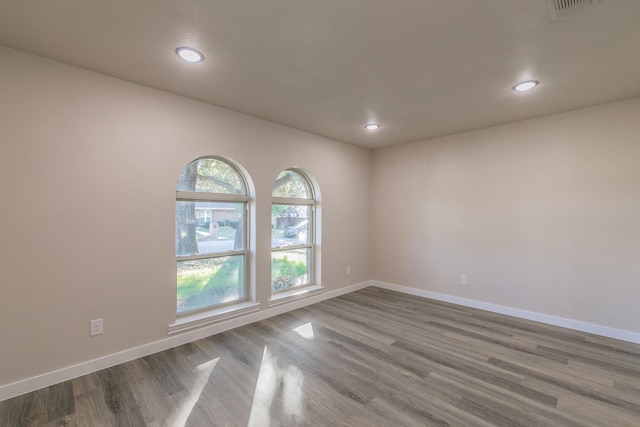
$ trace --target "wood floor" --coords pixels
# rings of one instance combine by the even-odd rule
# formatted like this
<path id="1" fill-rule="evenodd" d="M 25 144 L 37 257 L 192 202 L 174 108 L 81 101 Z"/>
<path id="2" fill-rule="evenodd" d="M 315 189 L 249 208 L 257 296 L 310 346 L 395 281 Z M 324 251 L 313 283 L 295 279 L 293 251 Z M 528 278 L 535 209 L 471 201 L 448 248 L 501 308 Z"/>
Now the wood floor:
<path id="1" fill-rule="evenodd" d="M 369 288 L 111 368 L 0 403 L 0 426 L 246 426 L 599 426 L 640 426 L 640 345 L 619 341 L 375 288 Z"/>

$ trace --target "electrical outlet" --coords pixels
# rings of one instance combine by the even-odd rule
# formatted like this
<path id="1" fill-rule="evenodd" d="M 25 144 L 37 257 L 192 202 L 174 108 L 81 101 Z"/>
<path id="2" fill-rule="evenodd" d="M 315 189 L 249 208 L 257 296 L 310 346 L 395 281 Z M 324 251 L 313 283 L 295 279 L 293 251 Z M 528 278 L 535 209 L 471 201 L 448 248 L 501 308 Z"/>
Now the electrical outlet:
<path id="1" fill-rule="evenodd" d="M 461 275 L 460 278 L 460 284 L 466 286 L 468 285 L 468 280 L 467 275 Z"/>
<path id="2" fill-rule="evenodd" d="M 347 266 L 346 269 L 346 274 L 349 275 L 351 274 L 351 266 Z"/>
<path id="3" fill-rule="evenodd" d="M 90 325 L 90 336 L 93 336 L 103 334 L 103 318 L 99 319 L 91 320 Z"/>

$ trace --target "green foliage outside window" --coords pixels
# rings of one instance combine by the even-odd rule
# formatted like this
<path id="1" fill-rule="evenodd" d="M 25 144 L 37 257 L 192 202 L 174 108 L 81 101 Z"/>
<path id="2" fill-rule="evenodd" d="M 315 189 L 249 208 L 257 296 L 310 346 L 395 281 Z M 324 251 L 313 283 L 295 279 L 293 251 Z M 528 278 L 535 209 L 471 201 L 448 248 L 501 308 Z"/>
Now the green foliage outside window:
<path id="1" fill-rule="evenodd" d="M 220 304 L 231 298 L 237 301 L 243 292 L 244 256 L 232 256 L 230 257 L 219 257 L 207 259 L 178 262 L 177 277 L 177 300 L 178 312 L 183 312 Z"/>
<path id="2" fill-rule="evenodd" d="M 272 290 L 275 291 L 285 289 L 295 285 L 300 281 L 305 281 L 308 272 L 306 262 L 289 260 L 286 255 L 282 258 L 272 258 L 271 262 L 272 280 Z"/>
<path id="3" fill-rule="evenodd" d="M 286 170 L 281 172 L 274 183 L 272 195 L 274 197 L 283 197 L 308 199 L 312 197 L 311 190 L 307 181 L 300 173 L 292 170 Z"/>

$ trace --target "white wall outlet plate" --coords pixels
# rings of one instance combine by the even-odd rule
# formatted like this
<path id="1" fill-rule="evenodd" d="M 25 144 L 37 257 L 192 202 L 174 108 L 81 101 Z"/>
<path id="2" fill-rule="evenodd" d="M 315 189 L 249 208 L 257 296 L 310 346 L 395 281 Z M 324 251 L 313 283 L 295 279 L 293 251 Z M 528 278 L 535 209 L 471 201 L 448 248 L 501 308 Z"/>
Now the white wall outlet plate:
<path id="1" fill-rule="evenodd" d="M 92 336 L 99 335 L 103 333 L 103 319 L 94 319 L 96 320 L 91 320 L 90 325 L 90 335 Z"/>

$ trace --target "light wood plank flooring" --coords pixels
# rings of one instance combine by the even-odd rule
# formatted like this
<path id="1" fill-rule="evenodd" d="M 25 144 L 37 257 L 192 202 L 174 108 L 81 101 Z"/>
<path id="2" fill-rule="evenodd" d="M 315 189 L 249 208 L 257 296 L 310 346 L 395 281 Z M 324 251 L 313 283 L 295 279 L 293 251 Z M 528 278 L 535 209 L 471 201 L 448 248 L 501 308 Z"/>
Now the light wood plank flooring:
<path id="1" fill-rule="evenodd" d="M 369 288 L 111 368 L 0 403 L 0 426 L 242 426 L 631 426 L 640 427 L 640 345 L 633 344 L 375 288 Z"/>

